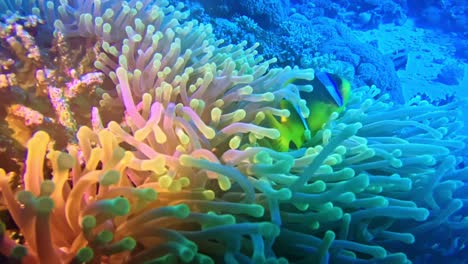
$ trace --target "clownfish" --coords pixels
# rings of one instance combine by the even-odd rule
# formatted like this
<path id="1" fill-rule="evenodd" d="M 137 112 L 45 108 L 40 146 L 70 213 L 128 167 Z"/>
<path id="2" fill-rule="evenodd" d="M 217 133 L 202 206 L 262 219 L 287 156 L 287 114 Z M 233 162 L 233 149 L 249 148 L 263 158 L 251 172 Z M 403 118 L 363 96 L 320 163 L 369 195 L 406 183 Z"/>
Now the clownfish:
<path id="1" fill-rule="evenodd" d="M 287 81 L 285 85 L 291 84 L 298 85 L 313 85 L 313 90 L 309 92 L 303 91 L 299 92 L 301 99 L 306 100 L 306 106 L 309 110 L 309 115 L 307 118 L 303 117 L 299 108 L 290 101 L 284 98 L 279 102 L 279 108 L 289 110 L 290 114 L 288 117 L 278 117 L 266 112 L 264 121 L 268 127 L 276 128 L 280 133 L 280 137 L 276 139 L 263 141 L 263 145 L 268 146 L 278 151 L 287 151 L 299 149 L 309 142 L 311 136 L 316 134 L 329 119 L 333 112 L 342 112 L 345 108 L 350 96 L 351 88 L 350 82 L 342 78 L 337 75 L 325 72 L 315 72 L 314 80 L 309 80 L 294 78 Z"/>

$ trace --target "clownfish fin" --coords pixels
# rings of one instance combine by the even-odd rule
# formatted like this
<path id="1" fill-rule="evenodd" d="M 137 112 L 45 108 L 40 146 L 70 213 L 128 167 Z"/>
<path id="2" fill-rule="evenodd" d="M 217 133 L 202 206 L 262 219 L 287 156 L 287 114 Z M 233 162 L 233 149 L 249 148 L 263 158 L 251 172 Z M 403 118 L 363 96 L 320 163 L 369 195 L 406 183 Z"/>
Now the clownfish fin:
<path id="1" fill-rule="evenodd" d="M 316 72 L 316 76 L 325 88 L 330 96 L 331 96 L 338 107 L 344 106 L 343 105 L 343 98 L 339 89 L 339 88 L 335 82 L 330 76 L 328 73 L 324 72 Z"/>

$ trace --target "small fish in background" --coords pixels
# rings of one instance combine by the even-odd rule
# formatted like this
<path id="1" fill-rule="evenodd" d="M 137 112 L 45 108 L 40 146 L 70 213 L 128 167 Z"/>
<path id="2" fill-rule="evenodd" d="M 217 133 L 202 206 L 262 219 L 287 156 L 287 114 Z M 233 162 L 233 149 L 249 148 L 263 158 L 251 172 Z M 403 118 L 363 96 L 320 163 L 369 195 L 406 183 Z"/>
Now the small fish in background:
<path id="1" fill-rule="evenodd" d="M 348 81 L 334 74 L 323 72 L 315 72 L 314 80 L 296 79 L 290 79 L 285 85 L 291 84 L 298 85 L 313 85 L 313 90 L 309 92 L 304 91 L 300 91 L 300 98 L 306 101 L 306 106 L 309 110 L 309 116 L 306 118 L 302 115 L 297 106 L 294 106 L 293 103 L 286 99 L 280 100 L 280 109 L 287 109 L 291 114 L 287 117 L 277 117 L 270 113 L 266 114 L 266 125 L 277 129 L 280 133 L 280 138 L 273 140 L 263 140 L 262 145 L 268 146 L 278 151 L 286 152 L 284 151 L 296 150 L 306 145 L 312 136 L 316 134 L 329 119 L 330 115 L 334 112 L 342 112 L 345 108 L 350 96 L 351 86 Z"/>
<path id="2" fill-rule="evenodd" d="M 399 49 L 387 55 L 392 61 L 394 63 L 394 67 L 396 71 L 401 70 L 405 70 L 408 63 L 408 57 L 409 53 L 406 49 L 402 48 L 404 49 Z"/>

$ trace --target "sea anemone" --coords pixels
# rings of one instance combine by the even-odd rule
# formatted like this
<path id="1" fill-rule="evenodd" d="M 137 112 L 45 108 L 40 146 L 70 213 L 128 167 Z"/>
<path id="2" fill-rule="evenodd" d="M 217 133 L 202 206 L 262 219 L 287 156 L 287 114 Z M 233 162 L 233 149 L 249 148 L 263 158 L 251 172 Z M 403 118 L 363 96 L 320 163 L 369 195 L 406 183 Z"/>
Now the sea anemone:
<path id="1" fill-rule="evenodd" d="M 76 134 L 77 144 L 70 144 L 66 150 L 54 150 L 53 141 L 45 132 L 39 131 L 30 139 L 22 183 L 12 189 L 13 174 L 0 170 L 0 185 L 3 201 L 18 228 L 2 226 L 3 237 L 0 250 L 6 257 L 32 263 L 68 262 L 115 263 L 288 263 L 374 263 L 408 263 L 411 256 L 401 245 L 416 245 L 425 232 L 447 227 L 465 229 L 466 221 L 458 211 L 463 205 L 463 198 L 456 198 L 456 190 L 462 187 L 466 170 L 456 168 L 465 139 L 456 135 L 463 124 L 457 121 L 457 102 L 438 107 L 417 99 L 402 105 L 395 105 L 375 87 L 354 88 L 346 110 L 340 114 L 335 112 L 311 140 L 310 147 L 288 152 L 278 152 L 262 145 L 259 139 L 280 137 L 278 130 L 261 125 L 266 112 L 285 117 L 289 113 L 278 108 L 278 102 L 285 97 L 289 98 L 305 116 L 311 115 L 298 93 L 311 87 L 285 83 L 291 78 L 310 79 L 314 70 L 293 68 L 269 69 L 273 60 L 266 61 L 244 43 L 225 46 L 213 36 L 210 26 L 187 20 L 188 13 L 183 11 L 183 5 L 171 6 L 164 1 L 103 1 L 95 0 L 82 3 L 50 2 L 35 9 L 27 4 L 16 6 L 55 18 L 55 27 L 68 37 L 95 38 L 101 50 L 94 65 L 112 81 L 116 92 L 104 94 L 100 105 L 92 109 L 92 128 L 83 125 Z M 100 117 L 112 109 L 124 109 L 124 116 L 111 116 L 109 122 Z M 7 1 L 7 8 L 17 4 Z"/>

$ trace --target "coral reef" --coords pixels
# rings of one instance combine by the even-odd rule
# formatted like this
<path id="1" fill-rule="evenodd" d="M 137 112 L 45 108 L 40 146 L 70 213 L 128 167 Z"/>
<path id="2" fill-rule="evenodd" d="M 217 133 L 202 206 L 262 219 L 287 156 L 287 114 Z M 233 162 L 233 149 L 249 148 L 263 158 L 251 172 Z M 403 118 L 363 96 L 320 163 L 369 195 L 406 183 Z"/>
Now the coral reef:
<path id="1" fill-rule="evenodd" d="M 243 1 L 223 0 L 200 0 L 196 1 L 185 1 L 186 4 L 199 3 L 204 7 L 206 11 L 210 16 L 226 18 L 229 19 L 234 16 L 247 16 L 253 19 L 264 28 L 274 28 L 287 18 L 289 11 L 289 0 L 261 0 L 257 1 L 247 0 Z"/>
<path id="2" fill-rule="evenodd" d="M 462 37 L 466 37 L 468 34 L 467 18 L 468 20 L 468 6 L 466 2 L 458 0 L 454 1 L 445 1 L 441 0 L 437 1 L 420 1 L 408 0 L 409 14 L 415 17 L 418 23 L 424 26 L 432 26 L 458 34 Z"/>
<path id="3" fill-rule="evenodd" d="M 449 85 L 459 85 L 461 81 L 464 77 L 464 69 L 461 65 L 453 64 L 448 64 L 441 69 L 439 74 L 437 76 L 436 80 L 434 80 Z"/>
<path id="4" fill-rule="evenodd" d="M 98 106 L 80 110 L 89 116 L 90 124 L 77 127 L 76 137 L 65 147 L 57 147 L 48 133 L 38 130 L 28 142 L 24 172 L 18 174 L 0 169 L 0 187 L 3 204 L 13 219 L 14 225 L 2 219 L 0 251 L 8 260 L 29 263 L 146 263 L 344 263 L 407 263 L 416 257 L 409 248 L 428 250 L 435 247 L 437 233 L 447 230 L 459 234 L 457 243 L 439 242 L 436 252 L 449 252 L 453 255 L 462 250 L 467 224 L 464 213 L 466 168 L 457 168 L 466 139 L 457 134 L 463 125 L 458 120 L 458 101 L 436 106 L 418 98 L 403 105 L 395 105 L 388 96 L 374 86 L 355 87 L 345 111 L 340 114 L 334 113 L 311 140 L 310 147 L 291 152 L 278 152 L 261 145 L 261 138 L 278 138 L 279 131 L 264 125 L 265 112 L 283 118 L 290 112 L 278 109 L 279 101 L 287 97 L 305 118 L 311 115 L 298 92 L 310 90 L 310 85 L 287 83 L 292 78 L 308 81 L 315 75 L 313 69 L 271 68 L 276 59 L 266 60 L 256 51 L 257 45 L 248 47 L 246 43 L 225 45 L 215 37 L 211 26 L 186 19 L 190 16 L 182 4 L 171 6 L 165 1 L 122 1 L 88 0 L 80 2 L 55 1 L 39 2 L 6 1 L 0 8 L 4 12 L 16 10 L 37 15 L 47 23 L 53 23 L 56 33 L 71 41 L 94 40 L 88 48 L 97 56 L 89 75 L 115 90 L 104 89 Z M 62 85 L 85 80 L 62 73 Z M 65 97 L 68 90 L 58 88 Z"/>
<path id="5" fill-rule="evenodd" d="M 26 143 L 33 133 L 39 130 L 44 130 L 51 134 L 58 145 L 64 147 L 71 139 L 73 142 L 78 125 L 89 124 L 89 112 L 80 110 L 89 108 L 93 103 L 97 105 L 98 99 L 92 100 L 95 96 L 96 88 L 102 84 L 104 77 L 102 73 L 91 71 L 91 64 L 95 59 L 96 55 L 93 49 L 86 46 L 87 42 L 82 41 L 78 43 L 71 40 L 65 40 L 63 34 L 57 30 L 53 32 L 46 29 L 45 21 L 34 15 L 11 13 L 6 12 L 0 19 L 0 55 L 2 59 L 2 65 L 0 71 L 0 115 L 2 119 L 0 126 L 2 131 L 0 141 L 9 142 L 1 152 L 1 156 L 13 158 L 23 157 Z M 12 169 L 18 166 L 11 164 L 4 164 L 5 168 Z M 40 38 L 49 38 L 48 43 Z"/>
<path id="6" fill-rule="evenodd" d="M 265 16 L 261 8 L 253 8 L 258 6 L 269 7 L 262 1 L 258 1 L 248 9 L 239 10 L 236 6 L 245 5 L 252 1 L 237 1 L 231 5 L 227 5 L 228 1 L 211 1 L 185 0 L 189 7 L 195 11 L 198 19 L 215 25 L 215 34 L 229 43 L 237 43 L 243 40 L 248 40 L 250 44 L 257 42 L 261 44 L 259 51 L 267 57 L 277 57 L 281 67 L 286 66 L 315 67 L 316 58 L 323 56 L 330 58 L 331 71 L 341 75 L 352 76 L 351 80 L 355 80 L 357 86 L 373 83 L 383 90 L 389 93 L 401 103 L 403 98 L 401 88 L 396 73 L 386 55 L 397 53 L 404 47 L 397 44 L 389 50 L 382 51 L 385 55 L 380 54 L 375 48 L 393 42 L 385 38 L 365 44 L 338 34 L 332 38 L 338 42 L 325 41 L 328 35 L 323 36 L 320 27 L 329 26 L 328 31 L 333 32 L 337 31 L 337 26 L 343 30 L 345 23 L 350 29 L 362 31 L 380 28 L 382 25 L 416 29 L 424 28 L 441 30 L 441 35 L 450 36 L 448 42 L 442 45 L 447 46 L 455 45 L 456 50 L 455 55 L 462 60 L 466 60 L 466 46 L 467 22 L 468 14 L 466 1 L 423 1 L 391 0 L 379 1 L 365 0 L 349 1 L 345 0 L 335 1 L 322 0 L 302 1 L 292 1 L 277 8 Z M 356 57 L 362 57 L 366 64 L 361 67 L 346 60 L 347 57 L 354 61 Z M 239 19 L 242 15 L 246 16 L 259 26 L 253 27 L 245 24 L 245 19 Z M 395 70 L 401 69 L 401 63 L 405 60 L 394 61 Z M 211 8 L 220 9 L 224 5 L 223 12 L 212 12 Z M 276 18 L 285 17 L 277 21 L 272 21 L 271 17 Z M 270 1 L 271 6 L 281 1 Z M 323 24 L 324 18 L 332 19 Z M 436 38 L 435 42 L 441 42 L 441 38 Z M 339 52 L 338 56 L 330 52 Z M 368 49 L 372 52 L 367 56 Z M 408 22 L 407 17 L 412 18 Z"/>
<path id="7" fill-rule="evenodd" d="M 392 61 L 386 56 L 382 54 L 372 45 L 360 42 L 352 33 L 350 29 L 341 23 L 325 17 L 321 17 L 320 14 L 306 15 L 308 9 L 316 12 L 320 8 L 308 2 L 303 5 L 312 5 L 305 8 L 299 6 L 291 11 L 288 18 L 275 23 L 269 22 L 267 24 L 276 26 L 272 28 L 264 27 L 261 18 L 248 13 L 239 17 L 238 12 L 231 10 L 229 20 L 225 19 L 226 15 L 212 14 L 216 18 L 211 18 L 204 13 L 204 9 L 197 5 L 196 10 L 198 18 L 214 25 L 214 32 L 220 38 L 231 44 L 247 40 L 249 44 L 260 43 L 259 52 L 268 57 L 274 57 L 278 59 L 276 66 L 298 66 L 304 68 L 312 68 L 316 70 L 326 70 L 330 72 L 345 76 L 357 86 L 374 84 L 386 92 L 390 93 L 393 99 L 401 103 L 403 99 L 400 82 L 398 78 Z M 209 5 L 203 7 L 208 10 Z M 324 3 L 330 1 L 320 1 Z"/>

